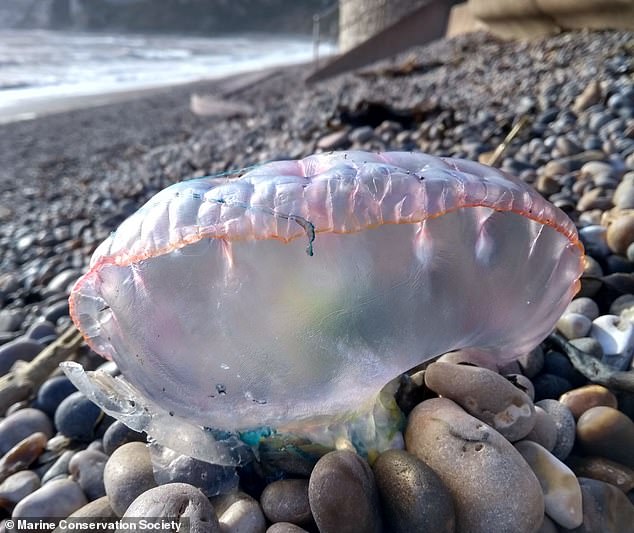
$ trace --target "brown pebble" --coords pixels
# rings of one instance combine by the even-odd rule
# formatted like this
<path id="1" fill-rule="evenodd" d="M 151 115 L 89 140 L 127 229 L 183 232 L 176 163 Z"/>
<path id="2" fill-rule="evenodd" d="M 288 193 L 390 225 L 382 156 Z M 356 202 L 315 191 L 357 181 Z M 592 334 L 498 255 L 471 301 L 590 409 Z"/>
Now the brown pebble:
<path id="1" fill-rule="evenodd" d="M 445 353 L 435 361 L 456 364 L 467 364 L 489 369 L 490 370 L 496 372 L 498 371 L 498 365 L 495 357 L 490 353 L 475 349 L 466 349 Z"/>
<path id="2" fill-rule="evenodd" d="M 77 519 L 77 522 L 88 524 L 105 524 L 99 528 L 94 525 L 94 531 L 111 531 L 115 528 L 104 525 L 114 523 L 119 518 L 110 506 L 107 496 L 103 496 L 81 507 L 72 513 L 68 518 L 71 519 Z M 71 527 L 69 529 L 68 524 L 74 525 L 70 520 L 64 528 L 62 523 L 53 533 L 75 533 L 78 529 Z"/>
<path id="3" fill-rule="evenodd" d="M 583 91 L 576 97 L 572 108 L 574 112 L 578 114 L 589 107 L 600 102 L 602 98 L 602 92 L 600 84 L 598 80 L 591 80 Z"/>
<path id="4" fill-rule="evenodd" d="M 491 160 L 495 152 L 493 151 L 487 151 L 480 154 L 479 154 L 478 158 L 478 162 L 482 164 L 488 164 Z"/>
<path id="5" fill-rule="evenodd" d="M 321 533 L 353 533 L 362 531 L 369 533 L 381 531 L 378 493 L 372 471 L 366 461 L 353 452 L 337 450 L 326 454 L 316 464 L 309 481 L 309 500 L 314 519 Z"/>
<path id="6" fill-rule="evenodd" d="M 608 226 L 606 238 L 609 248 L 614 252 L 621 255 L 625 255 L 629 246 L 634 240 L 634 213 L 628 213 L 617 218 Z"/>
<path id="7" fill-rule="evenodd" d="M 543 171 L 544 175 L 551 177 L 556 177 L 570 172 L 570 165 L 568 162 L 561 160 L 551 160 L 543 167 Z"/>
<path id="8" fill-rule="evenodd" d="M 118 517 L 111 507 L 107 496 L 103 496 L 85 505 L 74 512 L 70 516 L 70 518 L 99 518 L 110 519 L 107 521 L 115 521 Z"/>
<path id="9" fill-rule="evenodd" d="M 334 150 L 341 148 L 349 144 L 348 130 L 340 130 L 328 134 L 320 138 L 317 142 L 317 147 L 325 151 Z"/>
<path id="10" fill-rule="evenodd" d="M 487 369 L 456 364 L 437 362 L 430 365 L 425 372 L 425 382 L 428 387 L 440 395 L 455 401 L 470 414 L 490 425 L 510 441 L 516 441 L 526 436 L 535 426 L 535 413 L 533 404 L 529 397 L 502 376 Z"/>
<path id="11" fill-rule="evenodd" d="M 617 408 L 617 397 L 608 389 L 602 385 L 592 384 L 571 390 L 565 393 L 560 397 L 559 401 L 568 407 L 576 420 L 586 411 L 592 407 L 601 406 L 605 406 Z"/>
<path id="12" fill-rule="evenodd" d="M 546 196 L 549 196 L 556 193 L 560 191 L 562 187 L 558 180 L 551 175 L 545 174 L 541 174 L 537 179 L 535 186 L 539 192 Z"/>
<path id="13" fill-rule="evenodd" d="M 536 525 L 542 522 L 544 511 L 544 499 L 539 481 L 526 462 L 510 442 L 492 428 L 466 412 L 458 404 L 447 398 L 434 398 L 419 404 L 410 414 L 405 434 L 406 448 L 435 471 L 453 496 L 456 512 L 456 530 L 460 532 L 479 533 L 490 533 L 492 524 L 496 525 L 497 531 L 520 533 L 534 532 Z"/>
<path id="14" fill-rule="evenodd" d="M 39 432 L 25 438 L 19 442 L 4 455 L 0 460 L 0 483 L 16 472 L 23 470 L 29 467 L 42 452 L 46 445 L 48 438 L 46 434 Z"/>
<path id="15" fill-rule="evenodd" d="M 119 516 L 123 515 L 128 507 L 139 495 L 156 486 L 149 450 L 145 444 L 140 442 L 130 442 L 116 449 L 106 463 L 103 474 L 105 490 L 113 509 Z"/>
<path id="16" fill-rule="evenodd" d="M 312 515 L 309 502 L 308 493 L 308 488 L 309 482 L 305 479 L 289 479 L 283 480 L 275 481 L 266 486 L 260 498 L 260 503 L 263 511 L 267 518 L 272 522 L 289 522 L 298 525 L 304 525 L 312 523 Z"/>
<path id="17" fill-rule="evenodd" d="M 587 455 L 605 457 L 634 469 L 634 422 L 623 413 L 611 407 L 600 406 L 584 411 L 577 423 L 577 437 L 578 441 Z"/>
<path id="18" fill-rule="evenodd" d="M 286 522 L 279 522 L 271 525 L 266 531 L 266 533 L 307 533 L 306 530 L 294 524 Z"/>
<path id="19" fill-rule="evenodd" d="M 578 477 L 586 477 L 609 483 L 619 488 L 625 493 L 627 493 L 634 488 L 634 470 L 622 464 L 600 457 L 570 457 L 567 461 L 568 464 Z"/>
<path id="20" fill-rule="evenodd" d="M 589 190 L 582 195 L 575 208 L 579 211 L 582 212 L 594 209 L 599 209 L 604 210 L 608 209 L 612 206 L 612 202 L 611 198 L 605 196 L 605 192 L 600 186 Z"/>

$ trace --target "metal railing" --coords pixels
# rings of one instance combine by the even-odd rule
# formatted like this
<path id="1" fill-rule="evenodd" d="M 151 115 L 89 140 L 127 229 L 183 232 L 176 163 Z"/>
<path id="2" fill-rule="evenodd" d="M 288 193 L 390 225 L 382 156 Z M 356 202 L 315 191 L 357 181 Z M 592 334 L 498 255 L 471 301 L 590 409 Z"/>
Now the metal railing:
<path id="1" fill-rule="evenodd" d="M 339 2 L 336 2 L 324 10 L 313 15 L 313 59 L 316 68 L 319 64 L 320 54 L 320 45 L 326 40 L 337 43 L 339 31 Z"/>

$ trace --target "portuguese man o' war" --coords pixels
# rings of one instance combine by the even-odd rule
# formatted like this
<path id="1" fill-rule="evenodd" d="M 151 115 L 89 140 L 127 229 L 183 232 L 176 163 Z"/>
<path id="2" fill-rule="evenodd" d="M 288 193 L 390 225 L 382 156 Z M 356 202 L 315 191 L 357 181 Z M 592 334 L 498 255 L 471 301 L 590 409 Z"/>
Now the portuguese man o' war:
<path id="1" fill-rule="evenodd" d="M 527 185 L 492 168 L 469 161 L 403 152 L 370 153 L 350 151 L 314 155 L 301 160 L 266 163 L 238 177 L 206 177 L 178 183 L 160 192 L 129 218 L 94 252 L 88 272 L 75 284 L 70 297 L 71 316 L 93 350 L 116 362 L 123 376 L 116 378 L 66 362 L 65 371 L 80 390 L 110 414 L 164 446 L 201 460 L 230 465 L 247 461 L 249 447 L 268 435 L 293 435 L 329 447 L 349 441 L 364 453 L 386 449 L 398 441 L 398 411 L 380 392 L 384 386 L 408 370 L 443 353 L 460 349 L 484 349 L 504 363 L 532 349 L 547 336 L 579 287 L 584 252 L 571 219 Z"/>

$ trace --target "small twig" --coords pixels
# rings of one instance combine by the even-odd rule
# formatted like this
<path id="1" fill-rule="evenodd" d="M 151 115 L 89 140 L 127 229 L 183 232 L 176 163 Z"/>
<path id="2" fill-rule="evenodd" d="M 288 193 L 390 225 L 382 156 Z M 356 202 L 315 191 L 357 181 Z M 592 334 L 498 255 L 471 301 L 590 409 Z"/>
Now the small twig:
<path id="1" fill-rule="evenodd" d="M 528 123 L 529 117 L 527 114 L 523 114 L 512 128 L 504 139 L 496 148 L 489 159 L 487 164 L 491 166 L 497 166 L 501 160 L 502 156 L 512 141 L 519 133 L 524 126 Z"/>
<path id="2" fill-rule="evenodd" d="M 577 370 L 592 382 L 600 384 L 610 389 L 629 392 L 634 392 L 634 371 L 623 371 L 615 370 L 601 362 L 590 354 L 582 351 L 569 342 L 561 335 L 557 333 L 552 333 L 548 339 L 551 343 L 566 354 L 575 368 Z"/>
<path id="3" fill-rule="evenodd" d="M 77 350 L 83 341 L 82 334 L 72 325 L 58 338 L 54 342 L 47 346 L 31 361 L 0 377 L 0 414 L 4 414 L 11 405 L 17 402 L 25 400 L 32 396 L 40 385 L 53 373 L 61 362 L 75 358 Z"/>

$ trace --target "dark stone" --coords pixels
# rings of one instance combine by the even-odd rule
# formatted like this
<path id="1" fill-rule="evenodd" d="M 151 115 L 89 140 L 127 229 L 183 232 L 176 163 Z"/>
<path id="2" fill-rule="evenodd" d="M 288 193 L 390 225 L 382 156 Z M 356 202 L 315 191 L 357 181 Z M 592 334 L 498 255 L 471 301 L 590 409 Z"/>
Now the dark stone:
<path id="1" fill-rule="evenodd" d="M 612 484 L 626 494 L 634 489 L 634 470 L 614 461 L 599 457 L 586 457 L 577 456 L 573 457 L 569 457 L 566 463 L 573 471 L 578 478 L 585 477 L 594 479 Z"/>
<path id="2" fill-rule="evenodd" d="M 25 518 L 65 518 L 88 503 L 80 487 L 73 481 L 69 479 L 51 481 L 28 496 L 18 503 L 12 515 L 14 519 Z"/>
<path id="3" fill-rule="evenodd" d="M 69 464 L 69 471 L 72 477 L 80 486 L 90 501 L 106 495 L 103 477 L 104 468 L 109 458 L 106 454 L 93 450 L 83 450 L 76 453 L 71 460 Z"/>
<path id="4" fill-rule="evenodd" d="M 581 488 L 583 504 L 583 522 L 581 526 L 572 530 L 563 530 L 577 533 L 634 533 L 634 506 L 622 492 L 611 484 L 593 479 L 580 477 L 579 482 Z"/>
<path id="5" fill-rule="evenodd" d="M 316 464 L 309 481 L 309 498 L 311 510 L 320 533 L 350 533 L 363 531 L 369 533 L 381 531 L 381 522 L 377 489 L 372 471 L 366 461 L 353 452 L 347 451 L 333 451 L 323 456 Z"/>
<path id="6" fill-rule="evenodd" d="M 42 476 L 42 484 L 46 483 L 52 480 L 63 476 L 64 478 L 68 477 L 69 470 L 68 469 L 70 461 L 75 454 L 75 452 L 71 450 L 67 450 L 62 453 L 46 471 Z"/>
<path id="7" fill-rule="evenodd" d="M 634 293 L 634 274 L 628 273 L 615 273 L 606 275 L 601 278 L 602 283 L 597 294 L 594 297 L 600 308 L 607 311 L 614 300 L 620 296 Z"/>
<path id="8" fill-rule="evenodd" d="M 271 482 L 266 488 L 261 495 L 260 502 L 263 511 L 267 518 L 272 522 L 289 522 L 298 525 L 310 525 L 313 521 L 308 495 L 309 487 L 309 482 L 305 479 L 288 479 Z"/>
<path id="9" fill-rule="evenodd" d="M 95 429 L 95 439 L 102 439 L 105 433 L 109 428 L 116 420 L 112 417 L 108 415 L 104 415 L 99 421 Z"/>
<path id="10" fill-rule="evenodd" d="M 110 456 L 119 446 L 131 442 L 146 442 L 146 435 L 135 431 L 127 427 L 126 425 L 119 421 L 116 421 L 110 425 L 105 432 L 102 440 L 104 452 Z"/>
<path id="11" fill-rule="evenodd" d="M 10 476 L 0 484 L 0 507 L 10 512 L 17 503 L 29 494 L 38 489 L 41 485 L 40 480 L 36 473 L 30 470 L 22 470 Z"/>
<path id="12" fill-rule="evenodd" d="M 0 455 L 3 455 L 19 442 L 33 434 L 39 432 L 43 433 L 50 438 L 53 434 L 53 426 L 49 418 L 41 410 L 30 408 L 26 408 L 15 412 L 0 422 Z"/>
<path id="13" fill-rule="evenodd" d="M 0 375 L 7 373 L 16 361 L 20 360 L 29 362 L 42 351 L 43 347 L 40 343 L 22 336 L 4 344 L 0 348 Z"/>
<path id="14" fill-rule="evenodd" d="M 395 399 L 398 406 L 405 415 L 409 414 L 414 407 L 426 399 L 437 395 L 425 386 L 422 372 L 418 372 L 412 376 L 408 374 L 402 374 L 399 379 L 400 380 L 399 387 L 395 395 Z"/>
<path id="15" fill-rule="evenodd" d="M 69 306 L 68 301 L 65 299 L 49 306 L 43 313 L 44 319 L 54 324 L 56 324 L 61 317 L 69 315 Z"/>
<path id="16" fill-rule="evenodd" d="M 20 329 L 24 318 L 24 310 L 17 308 L 13 309 L 4 309 L 0 310 L 0 331 L 5 332 L 9 332 L 16 331 Z"/>
<path id="17" fill-rule="evenodd" d="M 545 412 L 549 414 L 554 421 L 557 428 L 557 435 L 554 447 L 551 452 L 554 456 L 563 461 L 568 457 L 573 447 L 576 436 L 576 425 L 575 420 L 569 408 L 557 400 L 551 399 L 545 399 L 535 403 L 536 407 L 542 408 Z"/>
<path id="18" fill-rule="evenodd" d="M 154 444 L 149 447 L 155 479 L 159 485 L 171 483 L 184 483 L 194 486 L 200 490 L 208 497 L 231 492 L 238 488 L 239 478 L 235 467 L 209 463 L 179 453 L 159 445 Z"/>
<path id="19" fill-rule="evenodd" d="M 542 373 L 533 380 L 533 384 L 535 389 L 535 402 L 545 399 L 557 399 L 564 393 L 573 388 L 569 381 L 559 376 L 551 374 Z"/>
<path id="20" fill-rule="evenodd" d="M 68 378 L 64 376 L 55 376 L 44 382 L 40 388 L 37 395 L 37 407 L 53 418 L 60 403 L 71 394 L 77 391 L 76 387 L 72 384 Z"/>
<path id="21" fill-rule="evenodd" d="M 101 409 L 89 400 L 80 392 L 74 392 L 63 400 L 58 407 L 55 413 L 55 424 L 59 432 L 68 437 L 74 439 L 84 442 L 89 442 L 94 439 L 95 429 L 102 415 Z"/>
<path id="22" fill-rule="evenodd" d="M 544 361 L 544 352 L 540 345 L 537 347 L 517 359 L 517 360 L 520 365 L 522 372 L 526 377 L 531 378 L 535 377 L 543 369 Z"/>
<path id="23" fill-rule="evenodd" d="M 42 344 L 46 344 L 57 338 L 57 333 L 54 325 L 47 321 L 43 320 L 34 323 L 30 326 L 25 335 L 25 336 Z"/>
<path id="24" fill-rule="evenodd" d="M 587 382 L 587 378 L 577 371 L 573 366 L 568 357 L 558 352 L 550 351 L 545 354 L 544 361 L 544 366 L 542 370 L 543 374 L 551 374 L 564 379 L 576 388 L 585 385 Z"/>
<path id="25" fill-rule="evenodd" d="M 619 255 L 611 254 L 605 258 L 604 263 L 604 271 L 609 274 L 616 273 L 630 273 L 634 272 L 634 264 L 625 257 Z"/>
<path id="26" fill-rule="evenodd" d="M 408 533 L 416 531 L 453 532 L 456 524 L 454 505 L 452 495 L 435 472 L 421 460 L 403 450 L 388 450 L 380 455 L 374 464 L 373 468 L 382 506 L 385 530 L 394 533 Z"/>

